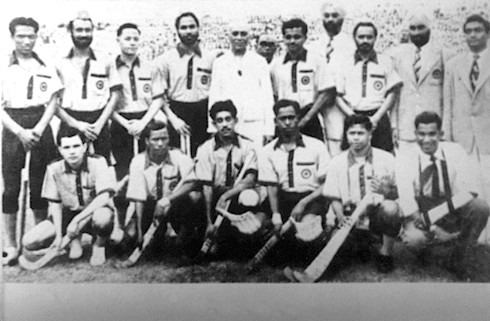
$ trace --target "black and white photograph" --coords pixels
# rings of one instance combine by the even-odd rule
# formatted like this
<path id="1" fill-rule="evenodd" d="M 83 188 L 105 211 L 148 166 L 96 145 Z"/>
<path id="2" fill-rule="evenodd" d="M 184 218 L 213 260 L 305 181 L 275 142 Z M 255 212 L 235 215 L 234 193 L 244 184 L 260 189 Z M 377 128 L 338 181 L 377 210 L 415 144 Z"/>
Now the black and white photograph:
<path id="1" fill-rule="evenodd" d="M 490 3 L 482 0 L 363 0 L 263 0 L 83 0 L 9 1 L 2 5 L 0 38 L 2 42 L 1 89 L 1 216 L 0 320 L 357 320 L 488 320 L 490 313 L 490 51 Z"/>

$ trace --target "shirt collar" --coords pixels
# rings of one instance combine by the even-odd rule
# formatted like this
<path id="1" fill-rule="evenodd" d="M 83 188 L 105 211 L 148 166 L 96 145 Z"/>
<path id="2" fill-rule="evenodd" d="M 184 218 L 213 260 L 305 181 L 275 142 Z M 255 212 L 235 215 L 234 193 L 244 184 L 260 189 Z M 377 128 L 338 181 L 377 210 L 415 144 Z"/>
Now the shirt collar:
<path id="1" fill-rule="evenodd" d="M 180 43 L 178 43 L 176 48 L 181 58 L 187 53 L 195 53 L 197 56 L 202 57 L 202 52 L 198 42 L 192 47 L 189 50 L 186 48 Z"/>
<path id="2" fill-rule="evenodd" d="M 157 164 L 153 162 L 150 160 L 148 150 L 146 150 L 145 153 L 145 162 L 144 169 L 146 169 L 153 164 L 157 165 L 155 166 L 160 166 L 160 164 Z M 170 151 L 168 151 L 165 157 L 162 162 L 162 165 L 165 164 L 173 165 L 173 163 L 171 160 L 170 155 Z"/>
<path id="3" fill-rule="evenodd" d="M 473 62 L 475 54 L 479 56 L 478 60 L 478 64 L 479 63 L 485 60 L 485 62 L 488 58 L 486 57 L 489 55 L 490 51 L 489 47 L 485 48 L 485 49 L 477 54 L 469 50 L 468 53 L 468 61 L 471 61 L 471 63 Z"/>
<path id="4" fill-rule="evenodd" d="M 369 55 L 367 60 L 368 62 L 370 61 L 375 63 L 378 64 L 378 60 L 376 51 L 374 50 L 372 50 Z M 357 64 L 358 62 L 363 60 L 362 56 L 359 53 L 357 49 L 354 55 L 354 63 Z"/>
<path id="5" fill-rule="evenodd" d="M 91 47 L 90 49 L 89 47 L 89 58 L 92 60 L 97 60 L 94 52 Z M 71 48 L 67 56 L 66 57 L 70 59 L 73 58 L 74 54 L 74 50 L 75 49 Z"/>
<path id="6" fill-rule="evenodd" d="M 127 64 L 122 60 L 121 55 L 118 55 L 116 59 L 116 67 L 119 68 L 122 66 L 123 66 Z M 139 57 L 136 57 L 132 64 L 131 69 L 135 67 L 133 66 L 136 66 L 140 67 L 140 61 Z"/>
<path id="7" fill-rule="evenodd" d="M 83 159 L 82 163 L 79 169 L 78 170 L 71 168 L 67 162 L 65 161 L 63 162 L 65 167 L 64 172 L 67 173 L 75 173 L 83 171 L 88 172 L 88 157 L 86 154 Z"/>
<path id="8" fill-rule="evenodd" d="M 349 148 L 347 157 L 348 159 L 348 168 L 349 168 L 355 164 L 356 164 L 356 161 L 354 156 L 351 150 Z M 368 163 L 372 164 L 373 162 L 373 151 L 372 147 L 370 147 L 365 158 Z"/>
<path id="9" fill-rule="evenodd" d="M 434 156 L 437 161 L 437 159 L 441 160 L 445 158 L 444 155 L 443 151 L 441 147 L 441 144 L 440 141 L 437 149 L 433 155 Z M 422 149 L 419 148 L 420 155 L 420 159 L 425 162 L 431 162 L 431 157 L 432 155 L 429 155 L 423 152 Z"/>
<path id="10" fill-rule="evenodd" d="M 19 65 L 19 61 L 15 51 L 13 51 L 10 57 L 9 66 L 11 66 L 15 64 Z M 32 57 L 41 65 L 45 67 L 46 66 L 45 64 L 35 52 L 32 52 Z"/>
<path id="11" fill-rule="evenodd" d="M 284 59 L 283 64 L 285 64 L 289 61 L 301 61 L 306 62 L 307 56 L 307 50 L 303 48 L 302 52 L 301 52 L 297 58 L 298 59 L 293 59 L 289 53 L 290 52 L 287 52 Z"/>
<path id="12" fill-rule="evenodd" d="M 298 134 L 298 135 L 296 138 L 296 148 L 299 147 L 305 147 L 302 134 Z M 284 143 L 281 137 L 279 136 L 274 146 L 274 150 L 280 148 L 283 143 Z"/>
<path id="13" fill-rule="evenodd" d="M 218 134 L 216 134 L 214 135 L 215 145 L 214 149 L 215 151 L 224 146 L 224 144 Z M 233 145 L 239 148 L 240 148 L 240 143 L 238 138 L 238 134 L 235 134 L 232 138 L 231 142 L 232 144 Z"/>

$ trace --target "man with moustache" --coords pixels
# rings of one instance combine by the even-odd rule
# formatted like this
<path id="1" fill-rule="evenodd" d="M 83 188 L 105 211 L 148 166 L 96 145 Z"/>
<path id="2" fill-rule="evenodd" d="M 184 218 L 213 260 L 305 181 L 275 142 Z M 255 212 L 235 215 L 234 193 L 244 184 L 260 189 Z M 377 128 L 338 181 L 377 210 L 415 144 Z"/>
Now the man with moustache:
<path id="1" fill-rule="evenodd" d="M 354 55 L 346 58 L 338 77 L 337 88 L 337 104 L 346 115 L 362 114 L 369 116 L 373 127 L 371 146 L 393 152 L 393 145 L 391 127 L 388 113 L 396 101 L 399 94 L 399 90 L 403 85 L 402 81 L 394 69 L 392 59 L 386 55 L 375 53 L 374 46 L 377 36 L 377 30 L 372 22 L 360 22 L 354 27 L 353 35 L 357 46 L 357 50 Z M 348 146 L 345 135 L 341 147 L 346 150 Z"/>
<path id="2" fill-rule="evenodd" d="M 1 97 L 0 118 L 3 126 L 2 137 L 2 172 L 4 189 L 3 194 L 3 232 L 5 243 L 2 258 L 3 264 L 14 264 L 18 255 L 17 249 L 16 230 L 19 192 L 21 187 L 21 172 L 27 151 L 31 152 L 29 177 L 30 187 L 30 206 L 34 213 L 34 219 L 36 224 L 46 218 L 48 204 L 41 196 L 42 183 L 47 164 L 55 157 L 56 153 L 50 125 L 50 121 L 56 111 L 59 94 L 63 88 L 54 68 L 48 65 L 33 51 L 37 38 L 39 25 L 33 18 L 17 17 L 12 20 L 9 25 L 12 40 L 15 47 L 1 76 Z"/>
<path id="3" fill-rule="evenodd" d="M 271 73 L 275 99 L 288 99 L 298 101 L 301 108 L 300 120 L 298 126 L 303 134 L 313 137 L 323 141 L 324 135 L 318 116 L 318 111 L 326 105 L 332 105 L 335 101 L 336 91 L 332 72 L 331 74 L 319 55 L 305 49 L 304 44 L 307 38 L 308 27 L 304 21 L 300 19 L 292 19 L 283 23 L 282 31 L 287 50 L 286 54 L 275 62 L 271 69 Z"/>
<path id="4" fill-rule="evenodd" d="M 264 57 L 269 65 L 272 63 L 274 56 L 276 52 L 277 46 L 275 38 L 271 35 L 266 33 L 263 33 L 257 38 L 256 51 L 258 54 Z"/>
<path id="5" fill-rule="evenodd" d="M 311 49 L 317 52 L 323 57 L 325 62 L 332 73 L 336 75 L 340 67 L 342 61 L 347 57 L 351 57 L 356 50 L 356 45 L 352 38 L 347 33 L 342 31 L 343 24 L 346 14 L 345 9 L 337 2 L 333 2 L 327 1 L 322 4 L 320 12 L 322 17 L 321 21 L 325 31 L 321 35 L 317 45 Z M 346 115 L 340 110 L 337 104 L 323 106 L 320 110 L 323 118 L 323 124 L 328 148 L 331 156 L 335 156 L 341 152 L 341 145 L 343 129 L 343 123 Z"/>
<path id="6" fill-rule="evenodd" d="M 441 45 L 436 43 L 431 34 L 430 20 L 426 14 L 418 10 L 408 15 L 407 20 L 409 38 L 411 42 L 400 45 L 391 52 L 395 69 L 402 79 L 404 84 L 400 94 L 400 99 L 391 112 L 391 122 L 395 138 L 401 150 L 415 144 L 415 131 L 413 127 L 415 116 L 424 111 L 434 111 L 443 117 L 443 93 L 444 71 L 447 62 L 455 54 Z"/>
<path id="7" fill-rule="evenodd" d="M 119 99 L 122 86 L 114 61 L 92 50 L 91 45 L 93 37 L 94 24 L 86 11 L 78 12 L 78 16 L 67 25 L 74 45 L 66 56 L 62 58 L 57 67 L 60 77 L 65 87 L 61 102 L 61 107 L 58 111 L 58 115 L 62 121 L 60 127 L 73 127 L 80 131 L 94 147 L 94 153 L 104 156 L 111 165 L 111 146 L 109 128 L 107 122 L 111 116 Z"/>
<path id="8" fill-rule="evenodd" d="M 199 20 L 193 12 L 184 12 L 175 19 L 175 26 L 180 40 L 175 49 L 171 49 L 156 59 L 156 64 L 161 74 L 166 90 L 166 96 L 170 104 L 166 111 L 169 122 L 170 145 L 178 147 L 180 143 L 179 135 L 191 135 L 191 155 L 195 155 L 197 147 L 207 139 L 208 113 L 208 99 L 211 82 L 211 74 L 215 56 L 210 52 L 202 48 L 199 37 Z"/>
<path id="9" fill-rule="evenodd" d="M 270 140 L 274 134 L 274 117 L 272 109 L 273 103 L 273 95 L 269 70 L 267 62 L 255 52 L 247 49 L 250 37 L 250 27 L 244 22 L 232 22 L 229 31 L 229 38 L 231 46 L 231 50 L 225 53 L 217 59 L 213 67 L 209 106 L 219 101 L 231 100 L 237 108 L 237 116 L 239 120 L 236 128 L 237 132 L 253 140 L 256 145 L 261 146 L 265 142 Z"/>

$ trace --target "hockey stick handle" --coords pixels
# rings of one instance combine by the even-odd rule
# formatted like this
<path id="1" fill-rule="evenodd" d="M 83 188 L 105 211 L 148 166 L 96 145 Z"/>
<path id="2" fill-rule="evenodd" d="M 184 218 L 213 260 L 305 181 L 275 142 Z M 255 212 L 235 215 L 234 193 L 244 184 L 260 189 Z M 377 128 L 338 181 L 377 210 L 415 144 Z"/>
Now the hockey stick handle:
<path id="1" fill-rule="evenodd" d="M 31 150 L 26 151 L 24 167 L 21 171 L 21 176 L 22 182 L 21 189 L 21 193 L 19 194 L 20 206 L 18 214 L 19 218 L 18 222 L 19 228 L 19 234 L 17 238 L 18 239 L 17 244 L 17 250 L 20 256 L 23 249 L 22 244 L 22 240 L 25 230 L 25 223 L 27 210 L 29 199 L 29 178 L 31 155 Z"/>
<path id="2" fill-rule="evenodd" d="M 286 223 L 282 225 L 280 230 L 279 233 L 274 233 L 265 244 L 257 253 L 252 259 L 249 264 L 253 267 L 258 264 L 264 259 L 267 254 L 276 244 L 285 233 L 291 228 L 292 224 L 291 220 L 289 219 Z"/>

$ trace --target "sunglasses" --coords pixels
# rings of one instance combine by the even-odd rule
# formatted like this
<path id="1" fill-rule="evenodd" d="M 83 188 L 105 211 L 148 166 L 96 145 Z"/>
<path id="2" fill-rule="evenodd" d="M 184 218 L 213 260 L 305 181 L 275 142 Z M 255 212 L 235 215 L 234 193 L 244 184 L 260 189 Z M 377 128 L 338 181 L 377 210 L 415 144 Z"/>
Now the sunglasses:
<path id="1" fill-rule="evenodd" d="M 339 13 L 330 13 L 332 14 L 328 13 L 325 13 L 324 16 L 326 18 L 332 17 L 333 18 L 338 18 L 340 16 Z"/>
<path id="2" fill-rule="evenodd" d="M 239 35 L 243 37 L 244 37 L 248 36 L 248 32 L 246 31 L 232 31 L 231 34 L 232 36 L 237 37 Z"/>
<path id="3" fill-rule="evenodd" d="M 258 45 L 265 47 L 271 47 L 275 46 L 275 43 L 274 42 L 270 42 L 262 41 L 258 43 L 260 44 Z"/>
<path id="4" fill-rule="evenodd" d="M 304 37 L 300 35 L 287 35 L 283 37 L 287 40 L 295 39 L 293 40 L 298 40 Z"/>

